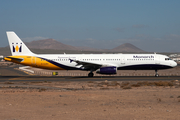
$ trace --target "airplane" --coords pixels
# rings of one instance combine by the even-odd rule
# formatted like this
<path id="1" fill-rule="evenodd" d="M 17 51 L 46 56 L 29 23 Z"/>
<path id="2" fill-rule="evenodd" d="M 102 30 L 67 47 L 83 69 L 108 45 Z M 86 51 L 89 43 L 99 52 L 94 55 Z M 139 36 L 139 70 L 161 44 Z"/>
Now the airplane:
<path id="1" fill-rule="evenodd" d="M 16 33 L 12 31 L 7 31 L 7 36 L 9 43 L 12 56 L 5 57 L 4 60 L 13 62 L 15 63 L 38 68 L 54 70 L 77 70 L 90 71 L 88 75 L 88 77 L 93 77 L 94 75 L 93 71 L 94 72 L 101 74 L 103 74 L 112 75 L 117 73 L 117 70 L 155 70 L 155 76 L 159 77 L 158 70 L 165 69 L 173 68 L 173 67 L 177 66 L 177 63 L 169 58 L 168 56 L 154 53 L 155 54 L 36 54 L 30 51 L 29 49 L 16 34 Z"/>

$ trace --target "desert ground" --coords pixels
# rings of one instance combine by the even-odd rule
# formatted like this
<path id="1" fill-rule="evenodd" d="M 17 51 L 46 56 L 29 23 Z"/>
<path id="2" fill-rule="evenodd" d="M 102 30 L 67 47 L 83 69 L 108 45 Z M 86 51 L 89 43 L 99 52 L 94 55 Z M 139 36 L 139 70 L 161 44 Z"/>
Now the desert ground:
<path id="1" fill-rule="evenodd" d="M 91 82 L 93 81 L 83 82 L 22 82 L 0 82 L 0 120 L 37 120 L 41 119 L 46 120 L 93 120 L 136 120 L 180 120 L 180 83 L 177 79 L 173 81 L 141 81 L 131 82 L 103 81 L 99 81 Z"/>
<path id="2" fill-rule="evenodd" d="M 2 82 L 0 79 L 0 120 L 85 120 L 131 120 L 180 120 L 180 80 L 175 79 L 170 81 L 145 81 L 130 81 L 126 80 L 116 81 L 56 81 L 53 82 L 49 81 L 23 81 L 18 82 L 14 80 Z M 16 70 L 17 66 L 4 67 L 4 66 L 0 68 L 0 76 L 5 76 L 9 75 L 14 76 L 23 76 L 22 71 Z M 159 71 L 160 74 L 166 76 L 179 75 L 180 66 L 172 69 L 167 70 Z M 119 75 L 120 74 L 125 75 L 145 75 L 149 72 L 153 75 L 155 71 L 120 71 Z M 73 75 L 79 75 L 78 71 L 72 71 Z M 63 71 L 64 74 L 69 75 L 68 71 Z M 133 74 L 130 72 L 134 72 Z"/>

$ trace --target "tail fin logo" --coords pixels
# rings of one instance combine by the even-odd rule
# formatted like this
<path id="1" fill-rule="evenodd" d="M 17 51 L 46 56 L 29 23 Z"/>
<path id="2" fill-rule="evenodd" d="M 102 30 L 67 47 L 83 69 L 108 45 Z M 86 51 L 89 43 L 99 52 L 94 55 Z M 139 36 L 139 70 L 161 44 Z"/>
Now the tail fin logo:
<path id="1" fill-rule="evenodd" d="M 22 43 L 12 43 L 13 51 L 14 52 L 22 52 Z"/>

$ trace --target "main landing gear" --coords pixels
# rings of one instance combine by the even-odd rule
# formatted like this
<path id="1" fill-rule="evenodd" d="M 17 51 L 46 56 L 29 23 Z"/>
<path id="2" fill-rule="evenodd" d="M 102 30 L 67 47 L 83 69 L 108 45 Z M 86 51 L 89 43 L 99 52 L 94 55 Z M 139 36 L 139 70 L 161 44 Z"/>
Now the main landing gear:
<path id="1" fill-rule="evenodd" d="M 155 72 L 155 77 L 159 77 L 158 71 L 156 69 Z"/>
<path id="2" fill-rule="evenodd" d="M 88 75 L 88 77 L 93 77 L 94 75 L 93 71 L 92 73 L 91 71 Z"/>

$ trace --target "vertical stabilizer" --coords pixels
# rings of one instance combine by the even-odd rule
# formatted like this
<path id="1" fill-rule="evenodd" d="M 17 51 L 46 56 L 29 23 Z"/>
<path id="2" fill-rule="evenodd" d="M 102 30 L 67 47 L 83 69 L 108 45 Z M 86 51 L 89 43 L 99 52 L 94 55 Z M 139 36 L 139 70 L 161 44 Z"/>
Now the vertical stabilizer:
<path id="1" fill-rule="evenodd" d="M 15 32 L 9 31 L 7 33 L 6 31 L 8 39 L 11 52 L 13 56 L 18 55 L 31 55 L 35 54 L 31 52 L 28 48 L 16 34 Z"/>

